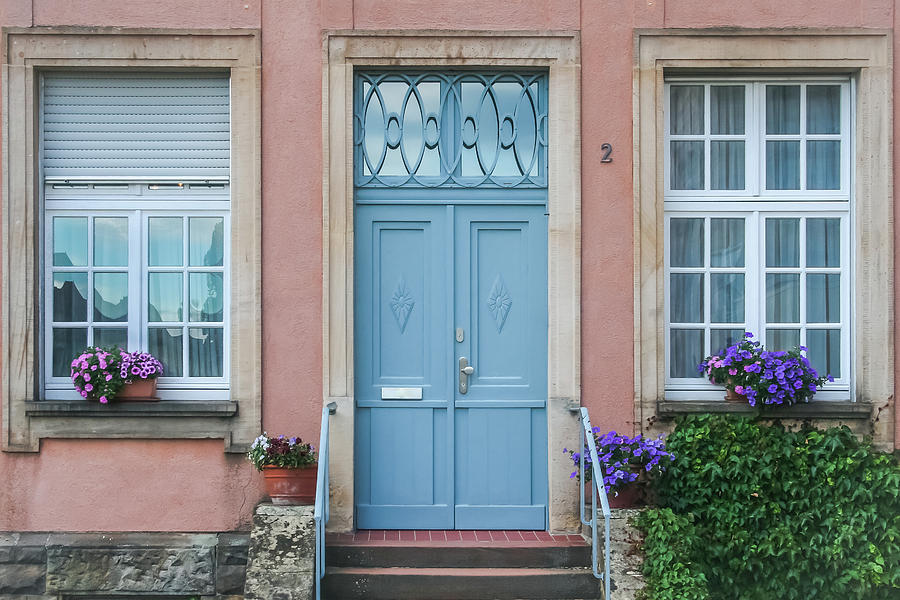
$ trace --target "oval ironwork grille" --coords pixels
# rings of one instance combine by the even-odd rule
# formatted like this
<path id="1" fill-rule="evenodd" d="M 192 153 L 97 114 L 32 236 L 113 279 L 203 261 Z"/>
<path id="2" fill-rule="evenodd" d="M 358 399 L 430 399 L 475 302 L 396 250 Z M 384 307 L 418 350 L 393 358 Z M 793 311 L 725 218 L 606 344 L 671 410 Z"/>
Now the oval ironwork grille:
<path id="1" fill-rule="evenodd" d="M 356 73 L 354 107 L 355 185 L 368 188 L 419 187 L 455 187 L 546 188 L 548 131 L 547 94 L 547 74 L 518 72 L 486 73 L 466 72 L 360 72 Z"/>

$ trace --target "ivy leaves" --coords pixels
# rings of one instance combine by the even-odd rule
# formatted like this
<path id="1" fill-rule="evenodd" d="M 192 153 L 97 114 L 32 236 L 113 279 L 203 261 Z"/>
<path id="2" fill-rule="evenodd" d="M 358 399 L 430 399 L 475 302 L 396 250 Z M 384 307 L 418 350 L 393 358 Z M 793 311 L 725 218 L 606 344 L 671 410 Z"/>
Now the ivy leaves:
<path id="1" fill-rule="evenodd" d="M 688 598 L 653 589 L 653 574 L 672 560 L 652 547 L 657 543 L 673 544 L 670 533 L 666 539 L 658 533 L 661 524 L 679 531 L 683 565 L 690 564 L 692 590 L 702 588 L 695 581 L 701 574 L 710 599 L 837 599 L 879 600 L 900 597 L 900 467 L 892 456 L 875 452 L 867 442 L 858 440 L 848 428 L 785 430 L 779 426 L 766 426 L 748 419 L 719 415 L 700 415 L 681 419 L 666 445 L 675 458 L 664 475 L 657 482 L 657 493 L 663 506 L 671 509 L 671 515 L 649 510 L 639 523 L 646 532 L 648 598 Z"/>

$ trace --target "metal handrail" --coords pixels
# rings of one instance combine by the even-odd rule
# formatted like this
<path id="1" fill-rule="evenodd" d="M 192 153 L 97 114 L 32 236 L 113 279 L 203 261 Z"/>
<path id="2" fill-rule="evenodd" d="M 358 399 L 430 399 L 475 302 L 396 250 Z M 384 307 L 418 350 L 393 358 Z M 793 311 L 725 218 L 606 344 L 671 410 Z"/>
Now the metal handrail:
<path id="1" fill-rule="evenodd" d="M 323 406 L 319 443 L 316 491 L 314 511 L 315 536 L 316 540 L 315 561 L 316 575 L 315 586 L 316 600 L 321 600 L 321 583 L 325 573 L 325 527 L 330 517 L 329 476 L 329 416 L 335 414 L 337 407 L 335 401 Z"/>
<path id="2" fill-rule="evenodd" d="M 592 528 L 592 567 L 594 576 L 604 582 L 604 600 L 610 600 L 610 518 L 611 514 L 605 487 L 603 483 L 603 473 L 598 458 L 597 449 L 589 417 L 587 408 L 581 406 L 582 437 L 584 441 L 580 455 L 580 488 L 581 492 L 580 503 L 581 522 Z M 586 505 L 584 497 L 585 473 L 584 447 L 588 449 L 591 459 L 592 476 L 591 481 L 591 519 L 587 520 L 585 511 Z M 598 495 L 605 524 L 604 545 L 604 573 L 599 573 L 597 521 L 598 523 L 597 500 Z"/>

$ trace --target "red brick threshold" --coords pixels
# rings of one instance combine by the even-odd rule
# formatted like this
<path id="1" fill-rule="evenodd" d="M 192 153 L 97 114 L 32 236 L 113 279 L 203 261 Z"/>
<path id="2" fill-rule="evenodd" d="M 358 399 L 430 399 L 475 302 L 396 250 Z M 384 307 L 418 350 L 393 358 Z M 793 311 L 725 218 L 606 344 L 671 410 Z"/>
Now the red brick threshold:
<path id="1" fill-rule="evenodd" d="M 551 534 L 545 531 L 493 530 L 358 530 L 352 533 L 327 534 L 325 543 L 332 545 L 379 546 L 379 545 L 437 547 L 460 546 L 529 547 L 560 547 L 583 546 L 588 543 L 581 535 L 567 534 Z"/>

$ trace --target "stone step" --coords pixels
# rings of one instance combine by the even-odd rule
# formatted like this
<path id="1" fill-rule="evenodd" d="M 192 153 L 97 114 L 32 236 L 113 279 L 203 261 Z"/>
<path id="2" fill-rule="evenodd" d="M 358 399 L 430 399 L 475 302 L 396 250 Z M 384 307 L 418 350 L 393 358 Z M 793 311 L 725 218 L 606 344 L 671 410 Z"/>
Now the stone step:
<path id="1" fill-rule="evenodd" d="M 335 600 L 487 600 L 491 599 L 504 600 L 520 599 L 541 600 L 597 599 L 602 597 L 602 583 L 594 577 L 589 567 L 549 568 L 425 568 L 393 567 L 342 567 L 328 566 L 324 582 L 326 599 Z"/>
<path id="2" fill-rule="evenodd" d="M 388 545 L 330 544 L 326 547 L 326 565 L 337 567 L 371 567 L 448 568 L 520 568 L 524 567 L 545 568 L 585 567 L 590 565 L 591 548 L 585 543 L 578 545 L 541 546 L 537 545 L 481 545 L 477 544 L 413 545 L 408 544 Z"/>

